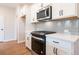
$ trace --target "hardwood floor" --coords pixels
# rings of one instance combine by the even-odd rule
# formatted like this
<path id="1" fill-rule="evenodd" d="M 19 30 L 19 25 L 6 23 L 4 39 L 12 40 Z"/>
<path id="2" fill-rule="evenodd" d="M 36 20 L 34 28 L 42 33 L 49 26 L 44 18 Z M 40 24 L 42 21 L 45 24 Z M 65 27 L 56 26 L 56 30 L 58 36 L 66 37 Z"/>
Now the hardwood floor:
<path id="1" fill-rule="evenodd" d="M 18 43 L 15 41 L 10 41 L 8 42 L 0 42 L 0 55 L 31 55 L 31 52 L 25 47 L 25 43 Z"/>

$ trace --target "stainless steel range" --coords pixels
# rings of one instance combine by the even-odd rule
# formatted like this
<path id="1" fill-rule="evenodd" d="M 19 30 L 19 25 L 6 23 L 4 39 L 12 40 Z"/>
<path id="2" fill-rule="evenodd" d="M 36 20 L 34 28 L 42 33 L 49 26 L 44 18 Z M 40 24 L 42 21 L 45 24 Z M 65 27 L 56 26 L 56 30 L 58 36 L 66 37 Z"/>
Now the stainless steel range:
<path id="1" fill-rule="evenodd" d="M 38 54 L 41 55 L 45 55 L 46 53 L 46 35 L 48 34 L 52 34 L 57 32 L 47 31 L 34 31 L 30 34 L 32 34 L 32 40 L 31 44 L 33 44 L 31 46 L 33 51 Z"/>

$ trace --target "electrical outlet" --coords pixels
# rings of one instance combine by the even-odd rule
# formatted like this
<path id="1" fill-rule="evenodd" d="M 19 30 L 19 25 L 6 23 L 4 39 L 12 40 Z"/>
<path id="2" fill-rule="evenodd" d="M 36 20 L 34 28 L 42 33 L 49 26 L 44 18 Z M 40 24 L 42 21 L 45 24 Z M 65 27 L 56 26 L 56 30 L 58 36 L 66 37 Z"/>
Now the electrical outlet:
<path id="1" fill-rule="evenodd" d="M 64 32 L 66 34 L 70 34 L 70 31 L 67 29 L 65 29 Z"/>
<path id="2" fill-rule="evenodd" d="M 64 32 L 69 32 L 69 30 L 67 29 L 65 29 Z"/>

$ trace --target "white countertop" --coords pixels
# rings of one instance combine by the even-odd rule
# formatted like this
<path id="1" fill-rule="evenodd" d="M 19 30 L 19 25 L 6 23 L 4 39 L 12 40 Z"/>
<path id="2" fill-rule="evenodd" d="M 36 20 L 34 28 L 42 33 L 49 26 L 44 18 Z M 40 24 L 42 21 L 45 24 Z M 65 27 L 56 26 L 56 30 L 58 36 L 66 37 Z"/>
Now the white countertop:
<path id="1" fill-rule="evenodd" d="M 79 35 L 73 35 L 61 33 L 56 33 L 54 34 L 49 34 L 45 36 L 49 37 L 58 38 L 59 39 L 71 41 L 75 42 L 75 41 L 79 40 Z"/>

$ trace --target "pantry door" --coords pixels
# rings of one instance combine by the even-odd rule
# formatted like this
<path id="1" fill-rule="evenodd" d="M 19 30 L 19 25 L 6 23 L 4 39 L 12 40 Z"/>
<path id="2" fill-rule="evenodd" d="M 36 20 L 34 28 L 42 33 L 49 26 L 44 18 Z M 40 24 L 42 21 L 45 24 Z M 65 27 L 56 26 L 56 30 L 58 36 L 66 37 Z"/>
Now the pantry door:
<path id="1" fill-rule="evenodd" d="M 2 16 L 0 16 L 0 41 L 4 41 L 4 17 Z"/>

